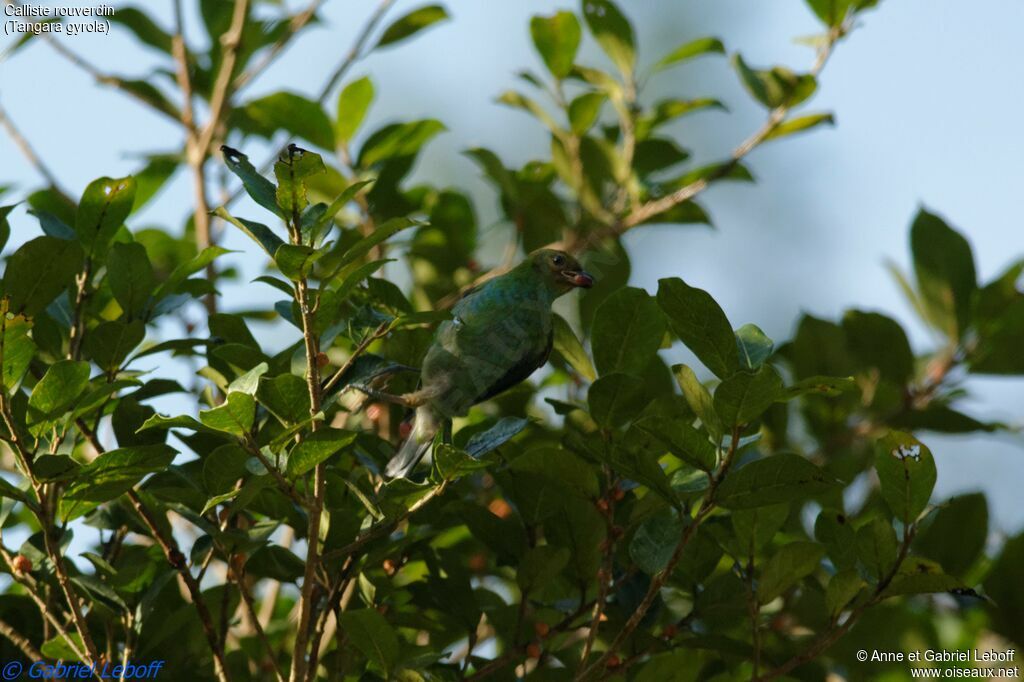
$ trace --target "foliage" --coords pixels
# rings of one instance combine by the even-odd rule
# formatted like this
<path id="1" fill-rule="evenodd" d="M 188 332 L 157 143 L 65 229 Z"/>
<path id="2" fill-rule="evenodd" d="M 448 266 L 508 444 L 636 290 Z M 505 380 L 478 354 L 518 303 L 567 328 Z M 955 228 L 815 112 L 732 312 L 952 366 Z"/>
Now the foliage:
<path id="1" fill-rule="evenodd" d="M 663 279 L 654 293 L 627 286 L 631 263 L 620 237 L 641 224 L 709 222 L 694 197 L 714 181 L 752 179 L 740 161 L 758 145 L 832 120 L 828 114 L 791 115 L 812 93 L 828 55 L 873 2 L 808 0 L 825 27 L 811 72 L 753 68 L 735 54 L 738 78 L 768 111 L 765 125 L 719 164 L 683 168 L 690 154 L 661 128 L 680 116 L 725 106 L 709 97 L 642 102 L 639 85 L 661 71 L 726 48 L 710 36 L 679 46 L 640 74 L 636 36 L 627 17 L 609 0 L 584 0 L 582 11 L 534 17 L 528 29 L 548 75 L 523 72 L 524 81 L 551 99 L 550 107 L 519 91 L 499 98 L 537 119 L 550 133 L 552 156 L 511 169 L 485 147 L 467 152 L 495 187 L 516 246 L 527 251 L 554 242 L 582 251 L 601 281 L 556 323 L 552 369 L 461 419 L 416 480 L 384 480 L 380 474 L 403 432 L 401 410 L 370 402 L 354 385 L 408 390 L 444 303 L 474 281 L 477 226 L 472 201 L 458 189 L 405 185 L 418 153 L 445 126 L 432 118 L 367 129 L 375 85 L 366 77 L 342 84 L 333 116 L 322 107 L 355 58 L 404 40 L 448 16 L 440 5 L 416 8 L 374 35 L 386 2 L 317 100 L 286 91 L 246 101 L 238 94 L 315 16 L 315 10 L 269 19 L 243 1 L 201 3 L 212 48 L 203 54 L 135 9 L 120 9 L 115 21 L 184 72 L 177 79 L 210 109 L 204 123 L 145 81 L 102 80 L 185 122 L 183 156 L 153 159 L 133 177 L 98 179 L 75 201 L 53 184 L 26 197 L 43 234 L 22 242 L 5 261 L 0 324 L 3 568 L 12 578 L 0 600 L 4 656 L 89 661 L 166 659 L 168 672 L 197 679 L 596 679 L 615 675 L 634 680 L 822 678 L 831 670 L 859 679 L 880 674 L 879 663 L 859 664 L 851 652 L 885 619 L 897 636 L 936 648 L 972 648 L 982 633 L 1024 645 L 1019 578 L 1022 537 L 993 548 L 981 493 L 933 503 L 936 462 L 916 431 L 969 432 L 1005 429 L 962 413 L 964 376 L 1023 374 L 1021 263 L 990 282 L 978 283 L 969 242 L 939 217 L 922 209 L 910 228 L 914 278 L 895 274 L 940 343 L 924 353 L 912 348 L 900 323 L 877 312 L 852 310 L 836 321 L 803 316 L 792 339 L 778 345 L 755 324 L 732 322 L 710 293 L 679 278 Z M 202 191 L 182 236 L 138 226 L 135 213 L 182 163 L 203 183 L 214 162 L 224 164 L 262 213 L 243 218 L 228 203 L 210 210 Z M 234 275 L 209 228 L 210 216 L 252 238 L 269 269 L 256 282 L 280 300 L 260 310 L 226 313 L 216 285 Z M 252 138 L 279 139 L 281 134 L 339 156 L 338 167 L 293 142 L 262 170 L 236 149 Z M 291 334 L 285 348 L 269 349 L 250 329 L 251 321 L 278 318 Z M 667 366 L 659 351 L 679 340 L 704 367 Z M 413 277 L 406 292 L 380 273 L 401 252 Z M 597 42 L 612 70 L 577 63 L 583 38 Z M 953 645 L 929 621 L 941 612 L 960 623 Z M 195 380 L 158 369 L 168 356 L 197 369 Z M 205 322 L 184 337 L 170 332 L 193 320 L 201 305 Z M 0 208 L 0 238 L 9 238 L 12 206 Z M 153 402 L 180 408 L 161 415 Z"/>

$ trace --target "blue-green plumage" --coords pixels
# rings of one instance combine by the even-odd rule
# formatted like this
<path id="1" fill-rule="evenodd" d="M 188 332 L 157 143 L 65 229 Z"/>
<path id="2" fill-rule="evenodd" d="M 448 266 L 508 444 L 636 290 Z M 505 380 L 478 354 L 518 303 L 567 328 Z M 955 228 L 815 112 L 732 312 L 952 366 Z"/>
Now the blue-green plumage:
<path id="1" fill-rule="evenodd" d="M 496 395 L 522 381 L 545 363 L 552 347 L 552 302 L 575 287 L 590 287 L 592 279 L 571 256 L 560 251 L 543 250 L 535 253 L 517 267 L 471 291 L 452 308 L 452 318 L 440 324 L 423 362 L 420 389 L 405 397 L 405 403 L 416 406 L 415 422 L 407 440 L 388 464 L 385 474 L 391 477 L 407 475 L 428 450 L 435 434 L 444 420 L 466 414 L 473 405 Z"/>

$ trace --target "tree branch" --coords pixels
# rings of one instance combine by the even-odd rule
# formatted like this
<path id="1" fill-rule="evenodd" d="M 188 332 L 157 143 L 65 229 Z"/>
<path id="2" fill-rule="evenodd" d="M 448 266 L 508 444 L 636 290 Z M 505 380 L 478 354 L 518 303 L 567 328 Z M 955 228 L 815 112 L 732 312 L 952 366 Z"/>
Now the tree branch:
<path id="1" fill-rule="evenodd" d="M 610 236 L 620 236 L 627 231 L 645 222 L 651 218 L 693 198 L 707 188 L 712 182 L 728 175 L 742 159 L 767 139 L 770 135 L 785 119 L 792 107 L 787 104 L 771 110 L 764 124 L 732 151 L 729 161 L 721 165 L 706 177 L 694 181 L 663 197 L 649 201 L 635 208 L 621 219 L 603 228 L 588 233 L 569 247 L 573 249 L 583 249 L 588 248 Z M 809 73 L 816 77 L 820 74 L 831 55 L 837 42 L 848 32 L 849 28 L 845 26 L 830 28 L 826 41 L 819 50 Z"/>
<path id="2" fill-rule="evenodd" d="M 593 663 L 579 672 L 574 679 L 578 681 L 586 679 L 601 669 L 608 659 L 632 634 L 655 601 L 661 588 L 668 579 L 699 526 L 713 510 L 715 506 L 714 498 L 718 488 L 730 469 L 739 445 L 740 435 L 739 428 L 734 426 L 729 449 L 717 474 L 713 478 L 699 510 L 686 527 L 681 538 L 667 564 L 660 572 L 653 577 L 644 597 L 626 623 L 602 655 Z"/>
<path id="3" fill-rule="evenodd" d="M 318 97 L 318 102 L 323 104 L 326 100 L 335 86 L 343 77 L 348 70 L 359 58 L 363 48 L 373 31 L 383 18 L 390 7 L 394 4 L 395 0 L 382 0 L 364 26 L 351 48 L 342 61 L 333 71 L 322 88 Z"/>
<path id="4" fill-rule="evenodd" d="M 50 186 L 65 198 L 70 197 L 61 187 L 55 175 L 38 155 L 27 139 L 20 132 L 2 106 L 0 106 L 0 124 L 4 129 L 25 158 Z"/>
<path id="5" fill-rule="evenodd" d="M 236 92 L 255 79 L 265 71 L 285 49 L 296 35 L 314 18 L 319 7 L 323 4 L 325 0 L 313 0 L 303 11 L 292 17 L 285 32 L 261 58 L 259 62 L 236 77 L 232 84 L 232 89 Z"/>
<path id="6" fill-rule="evenodd" d="M 127 494 L 132 504 L 163 551 L 167 560 L 177 572 L 187 588 L 200 620 L 214 659 L 214 672 L 220 682 L 229 682 L 223 649 L 213 623 L 212 617 L 203 597 L 199 583 L 190 572 L 184 557 L 173 538 L 165 535 L 157 522 L 155 517 L 134 489 L 130 489 Z"/>

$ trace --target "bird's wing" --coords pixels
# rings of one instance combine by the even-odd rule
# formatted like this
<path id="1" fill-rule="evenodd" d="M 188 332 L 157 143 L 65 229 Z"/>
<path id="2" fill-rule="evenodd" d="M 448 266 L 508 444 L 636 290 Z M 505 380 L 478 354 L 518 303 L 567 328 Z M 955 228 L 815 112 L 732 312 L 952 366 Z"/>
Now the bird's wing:
<path id="1" fill-rule="evenodd" d="M 544 365 L 548 358 L 553 347 L 553 329 L 548 337 L 547 344 L 538 352 L 524 356 L 503 375 L 487 388 L 474 402 L 482 402 L 503 392 L 528 378 L 532 373 Z"/>

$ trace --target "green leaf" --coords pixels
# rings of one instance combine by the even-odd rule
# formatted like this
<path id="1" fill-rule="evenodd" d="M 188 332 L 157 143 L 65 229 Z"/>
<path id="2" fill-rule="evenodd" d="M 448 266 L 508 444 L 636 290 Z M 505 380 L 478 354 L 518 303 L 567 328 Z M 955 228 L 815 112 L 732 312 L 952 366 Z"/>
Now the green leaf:
<path id="1" fill-rule="evenodd" d="M 830 618 L 836 619 L 845 608 L 858 594 L 866 584 L 853 568 L 847 568 L 835 574 L 830 580 L 826 589 L 826 605 Z"/>
<path id="2" fill-rule="evenodd" d="M 389 239 L 399 232 L 411 227 L 424 225 L 419 221 L 404 217 L 397 217 L 389 220 L 377 226 L 374 231 L 351 246 L 337 262 L 336 268 L 340 269 L 356 261 L 364 256 L 375 246 Z"/>
<path id="3" fill-rule="evenodd" d="M 80 635 L 76 633 L 69 633 L 70 641 L 62 635 L 58 635 L 44 642 L 40 648 L 40 652 L 48 658 L 56 660 L 76 661 L 80 660 L 75 651 L 86 652 Z"/>
<path id="4" fill-rule="evenodd" d="M 571 129 L 577 135 L 585 135 L 597 121 L 603 104 L 608 99 L 604 93 L 590 92 L 579 95 L 569 103 L 568 114 Z"/>
<path id="5" fill-rule="evenodd" d="M 813 542 L 796 541 L 782 546 L 766 563 L 761 574 L 757 587 L 759 601 L 764 605 L 781 595 L 800 580 L 814 572 L 824 555 L 824 548 Z"/>
<path id="6" fill-rule="evenodd" d="M 661 572 L 667 565 L 681 539 L 685 526 L 683 521 L 675 510 L 667 508 L 645 520 L 636 531 L 629 545 L 629 554 L 634 563 L 647 574 L 654 575 Z"/>
<path id="7" fill-rule="evenodd" d="M 989 612 L 996 630 L 1016 642 L 1024 642 L 1024 590 L 1020 590 L 1020 568 L 1024 563 L 1024 531 L 1005 542 L 998 557 L 994 561 L 983 583 L 987 594 L 998 607 L 991 608 Z"/>
<path id="8" fill-rule="evenodd" d="M 319 218 L 310 231 L 313 236 L 320 234 L 324 227 L 330 223 L 341 209 L 355 198 L 359 191 L 368 185 L 372 184 L 374 180 L 363 180 L 361 181 L 355 181 L 348 185 L 327 208 L 323 215 Z"/>
<path id="9" fill-rule="evenodd" d="M 575 580 L 587 583 L 593 580 L 601 561 L 600 545 L 606 536 L 606 524 L 592 503 L 575 497 L 568 497 L 563 500 L 562 513 L 555 514 L 544 521 L 544 534 L 549 544 L 568 549 L 571 555 L 567 571 Z"/>
<path id="10" fill-rule="evenodd" d="M 447 128 L 440 122 L 433 118 L 405 123 L 388 125 L 376 131 L 364 142 L 359 154 L 357 164 L 361 168 L 366 168 L 392 159 L 413 156 L 432 138 Z"/>
<path id="11" fill-rule="evenodd" d="M 156 24 L 144 11 L 131 7 L 118 7 L 109 20 L 123 26 L 133 33 L 138 40 L 144 44 L 163 52 L 168 55 L 172 55 L 172 38 L 170 34 Z"/>
<path id="12" fill-rule="evenodd" d="M 10 225 L 8 220 L 8 216 L 18 204 L 13 205 L 0 206 L 0 251 L 2 251 L 6 244 L 10 236 Z"/>
<path id="13" fill-rule="evenodd" d="M 556 547 L 547 545 L 530 548 L 523 556 L 516 570 L 516 580 L 523 594 L 527 593 L 538 587 L 543 588 L 555 580 L 568 563 L 571 557 L 571 551 L 564 547 Z"/>
<path id="14" fill-rule="evenodd" d="M 670 453 L 689 464 L 705 471 L 710 471 L 715 467 L 717 460 L 716 448 L 709 440 L 707 436 L 679 418 L 673 417 L 652 416 L 643 418 L 637 422 L 637 427 L 648 433 L 668 449 Z"/>
<path id="15" fill-rule="evenodd" d="M 84 354 L 102 369 L 108 372 L 116 372 L 131 352 L 135 348 L 142 342 L 145 336 L 145 323 L 141 320 L 134 320 L 127 323 L 119 321 L 103 322 L 89 332 L 85 337 L 83 348 Z"/>
<path id="16" fill-rule="evenodd" d="M 154 299 L 160 299 L 169 294 L 176 293 L 180 285 L 186 281 L 188 277 L 205 268 L 220 256 L 231 252 L 226 249 L 216 246 L 206 248 L 194 257 L 176 267 L 164 282 L 159 286 L 154 294 Z"/>
<path id="17" fill-rule="evenodd" d="M 252 396 L 242 392 L 229 392 L 225 401 L 221 406 L 200 412 L 199 417 L 201 424 L 217 431 L 225 432 L 240 438 L 245 437 L 253 427 L 256 403 Z"/>
<path id="18" fill-rule="evenodd" d="M 655 300 L 642 289 L 626 287 L 615 292 L 601 303 L 596 311 L 591 333 L 594 359 L 598 371 L 602 376 L 616 372 L 638 375 L 642 374 L 659 348 L 665 333 L 665 323 Z"/>
<path id="19" fill-rule="evenodd" d="M 364 119 L 375 94 L 373 84 L 369 77 L 364 77 L 350 83 L 340 92 L 338 100 L 338 111 L 335 126 L 335 137 L 338 142 L 345 143 L 350 141 L 362 123 Z"/>
<path id="20" fill-rule="evenodd" d="M 833 126 L 835 122 L 834 116 L 830 113 L 815 113 L 802 116 L 794 117 L 786 120 L 773 127 L 771 131 L 764 139 L 767 140 L 777 139 L 801 132 L 823 125 L 828 125 Z"/>
<path id="21" fill-rule="evenodd" d="M 836 397 L 844 393 L 856 390 L 857 386 L 855 380 L 851 377 L 837 377 L 813 376 L 802 380 L 790 386 L 784 388 L 778 400 L 787 401 L 805 395 L 821 395 L 831 397 Z"/>
<path id="22" fill-rule="evenodd" d="M 740 368 L 736 337 L 724 312 L 707 292 L 690 286 L 677 277 L 659 280 L 657 301 L 668 320 L 670 328 L 711 371 L 722 379 Z"/>
<path id="23" fill-rule="evenodd" d="M 86 254 L 99 258 L 103 258 L 115 234 L 121 227 L 125 219 L 131 213 L 134 202 L 136 187 L 134 178 L 128 177 L 117 179 L 102 177 L 89 184 L 81 198 L 76 217 L 75 230 Z"/>
<path id="24" fill-rule="evenodd" d="M 814 535 L 817 540 L 824 545 L 833 564 L 839 570 L 851 568 L 855 565 L 857 557 L 856 550 L 856 533 L 849 519 L 841 512 L 831 509 L 823 509 L 817 517 L 814 528 Z"/>
<path id="25" fill-rule="evenodd" d="M 281 273 L 293 281 L 299 281 L 308 277 L 317 261 L 327 253 L 325 249 L 315 249 L 307 245 L 281 244 L 274 255 L 274 259 Z"/>
<path id="26" fill-rule="evenodd" d="M 503 417 L 491 427 L 484 431 L 473 434 L 465 445 L 465 451 L 473 457 L 478 458 L 498 448 L 510 440 L 528 426 L 530 422 L 526 419 L 511 417 Z"/>
<path id="27" fill-rule="evenodd" d="M 860 561 L 878 581 L 888 574 L 896 561 L 898 545 L 896 535 L 891 523 L 883 519 L 875 517 L 869 522 L 858 529 L 856 538 L 857 556 Z"/>
<path id="28" fill-rule="evenodd" d="M 129 318 L 140 315 L 145 308 L 148 300 L 156 285 L 153 268 L 149 260 L 145 247 L 135 242 L 113 243 L 107 259 L 107 279 L 114 297 Z"/>
<path id="29" fill-rule="evenodd" d="M 279 130 L 284 130 L 293 136 L 301 138 L 322 149 L 333 150 L 335 142 L 333 125 L 319 103 L 299 94 L 286 91 L 280 91 L 251 101 L 232 112 L 232 119 L 235 126 L 269 139 Z"/>
<path id="30" fill-rule="evenodd" d="M 985 495 L 979 492 L 954 497 L 942 504 L 927 527 L 918 533 L 913 546 L 915 552 L 937 561 L 948 574 L 963 578 L 983 554 L 989 531 L 989 513 Z M 957 542 L 950 542 L 950 538 L 955 538 Z"/>
<path id="31" fill-rule="evenodd" d="M 434 451 L 434 459 L 437 470 L 442 479 L 452 481 L 463 476 L 488 467 L 490 462 L 485 460 L 477 459 L 464 450 L 442 443 L 437 446 Z"/>
<path id="32" fill-rule="evenodd" d="M 855 310 L 849 310 L 843 317 L 842 324 L 850 349 L 864 366 L 877 368 L 882 377 L 901 385 L 910 379 L 914 370 L 914 357 L 905 333 L 898 322 L 882 314 Z"/>
<path id="33" fill-rule="evenodd" d="M 836 490 L 838 483 L 829 475 L 803 457 L 788 453 L 781 453 L 752 462 L 729 474 L 719 488 L 716 498 L 719 505 L 728 509 L 743 509 L 805 499 Z"/>
<path id="34" fill-rule="evenodd" d="M 235 217 L 229 213 L 225 207 L 221 206 L 214 210 L 214 214 L 240 229 L 261 247 L 273 259 L 277 249 L 285 243 L 283 239 L 277 235 L 268 227 L 262 224 Z"/>
<path id="35" fill-rule="evenodd" d="M 882 496 L 896 517 L 908 525 L 914 522 L 927 505 L 936 481 L 937 473 L 931 450 L 910 434 L 891 430 L 887 435 L 879 440 L 876 446 L 875 466 L 879 479 Z"/>
<path id="36" fill-rule="evenodd" d="M 752 324 L 746 324 L 735 332 L 741 367 L 748 370 L 757 370 L 770 357 L 774 347 L 774 343 L 760 328 Z"/>
<path id="37" fill-rule="evenodd" d="M 911 227 L 910 240 L 916 279 L 921 298 L 931 323 L 952 339 L 958 339 L 970 323 L 972 298 L 977 288 L 977 277 L 971 247 L 961 234 L 947 225 L 940 217 L 922 208 L 918 213 Z"/>
<path id="38" fill-rule="evenodd" d="M 276 189 L 272 182 L 258 172 L 245 154 L 226 145 L 222 145 L 221 149 L 225 163 L 228 167 L 242 182 L 245 190 L 256 203 L 269 211 L 282 218 L 286 218 L 277 204 Z"/>
<path id="39" fill-rule="evenodd" d="M 687 100 L 667 99 L 659 101 L 650 113 L 639 115 L 636 124 L 636 134 L 639 139 L 645 139 L 659 127 L 675 119 L 688 114 L 708 109 L 728 110 L 719 99 L 705 97 Z M 698 179 L 711 176 L 714 171 L 720 179 L 752 180 L 749 171 L 736 161 L 729 161 L 725 167 L 726 172 L 720 171 L 721 163 L 687 172 L 678 178 L 665 184 L 675 187 L 683 187 Z"/>
<path id="40" fill-rule="evenodd" d="M 31 326 L 23 316 L 7 318 L 3 323 L 3 357 L 2 376 L 3 386 L 9 394 L 17 388 L 25 374 L 37 349 L 35 342 L 29 334 Z"/>
<path id="41" fill-rule="evenodd" d="M 307 181 L 310 177 L 325 172 L 326 168 L 320 155 L 291 145 L 283 152 L 273 167 L 278 184 L 276 192 L 277 203 L 284 215 L 288 216 L 297 227 L 299 221 L 295 217 L 300 215 L 308 206 L 307 189 Z"/>
<path id="42" fill-rule="evenodd" d="M 601 377 L 592 384 L 588 392 L 588 403 L 591 415 L 598 424 L 606 428 L 613 429 L 621 426 L 638 415 L 646 404 L 648 397 L 644 381 L 632 375 L 620 373 L 613 373 Z"/>
<path id="43" fill-rule="evenodd" d="M 740 371 L 724 379 L 716 389 L 714 395 L 714 409 L 723 424 L 727 428 L 753 422 L 777 400 L 782 390 L 782 381 L 777 371 L 769 365 L 765 365 L 755 372 Z"/>
<path id="44" fill-rule="evenodd" d="M 267 362 L 261 362 L 248 371 L 236 377 L 228 386 L 227 393 L 239 392 L 247 394 L 251 396 L 255 396 L 261 377 L 268 372 L 269 367 Z"/>
<path id="45" fill-rule="evenodd" d="M 854 0 L 806 0 L 808 5 L 819 19 L 826 25 L 830 27 L 837 27 L 841 25 L 852 5 L 854 5 Z"/>
<path id="46" fill-rule="evenodd" d="M 292 425 L 300 423 L 310 418 L 310 400 L 307 382 L 301 377 L 291 374 L 283 374 L 272 378 L 261 377 L 256 394 L 257 400 L 285 425 Z"/>
<path id="47" fill-rule="evenodd" d="M 246 562 L 245 567 L 246 573 L 255 577 L 264 577 L 283 582 L 295 582 L 304 575 L 305 562 L 293 553 L 281 546 L 272 544 L 259 548 Z"/>
<path id="48" fill-rule="evenodd" d="M 686 365 L 680 364 L 672 367 L 673 373 L 687 403 L 691 410 L 696 414 L 715 442 L 719 442 L 724 432 L 721 421 L 715 410 L 712 396 L 705 386 L 699 381 L 691 368 Z"/>
<path id="49" fill-rule="evenodd" d="M 82 267 L 84 254 L 78 243 L 49 236 L 42 236 L 28 241 L 15 251 L 8 259 L 3 279 L 3 291 L 10 300 L 8 310 L 13 313 L 33 317 L 45 309 L 56 296 L 72 283 Z"/>
<path id="50" fill-rule="evenodd" d="M 883 598 L 902 595 L 926 594 L 958 591 L 967 589 L 966 585 L 958 579 L 945 573 L 940 565 L 933 561 L 919 557 L 907 557 L 900 566 L 896 574 L 882 594 Z"/>
<path id="51" fill-rule="evenodd" d="M 570 452 L 549 447 L 540 447 L 531 449 L 512 460 L 509 466 L 510 471 L 520 474 L 533 474 L 549 482 L 565 494 L 571 494 L 590 500 L 596 499 L 600 494 L 599 483 L 592 467 Z"/>
<path id="52" fill-rule="evenodd" d="M 582 0 L 583 14 L 589 29 L 598 43 L 623 75 L 631 74 L 635 63 L 635 41 L 633 28 L 628 20 L 621 12 L 616 5 L 609 0 Z"/>
<path id="53" fill-rule="evenodd" d="M 49 421 L 61 416 L 69 409 L 88 386 L 90 370 L 88 362 L 61 360 L 49 367 L 46 372 L 33 389 L 28 404 L 28 425 L 34 425 Z"/>
<path id="54" fill-rule="evenodd" d="M 374 609 L 367 608 L 343 612 L 340 616 L 341 626 L 353 645 L 376 666 L 385 672 L 385 678 L 390 679 L 390 672 L 398 660 L 400 649 L 399 639 L 396 632 L 383 616 Z"/>
<path id="55" fill-rule="evenodd" d="M 581 37 L 581 30 L 577 18 L 572 12 L 559 11 L 549 16 L 538 15 L 531 17 L 530 30 L 533 43 L 552 75 L 558 79 L 563 79 L 571 72 Z"/>
<path id="56" fill-rule="evenodd" d="M 738 53 L 733 56 L 733 64 L 748 92 L 759 102 L 769 108 L 790 107 L 796 106 L 811 96 L 816 88 L 816 80 L 812 74 L 797 74 L 786 68 L 777 66 L 769 70 L 760 70 L 750 69 Z"/>
<path id="57" fill-rule="evenodd" d="M 730 516 L 737 543 L 742 552 L 739 558 L 756 554 L 773 539 L 776 534 L 782 527 L 789 515 L 789 503 L 733 511 Z"/>
<path id="58" fill-rule="evenodd" d="M 392 23 L 384 32 L 374 49 L 398 43 L 410 37 L 436 23 L 450 18 L 445 9 L 439 5 L 429 5 L 417 9 L 409 13 Z"/>
<path id="59" fill-rule="evenodd" d="M 567 321 L 557 313 L 553 315 L 553 347 L 572 368 L 587 380 L 592 382 L 596 377 L 596 373 L 588 355 Z"/>
<path id="60" fill-rule="evenodd" d="M 289 477 L 298 477 L 312 470 L 319 464 L 336 454 L 353 442 L 358 434 L 354 432 L 333 428 L 324 427 L 308 436 L 300 443 L 293 448 L 289 454 L 286 472 Z"/>
<path id="61" fill-rule="evenodd" d="M 123 448 L 106 452 L 79 469 L 73 481 L 61 497 L 62 514 L 66 519 L 77 516 L 77 512 L 84 511 L 82 503 L 103 503 L 116 498 L 134 486 L 146 475 L 167 469 L 177 453 L 169 446 L 161 444 Z"/>
<path id="62" fill-rule="evenodd" d="M 696 57 L 707 54 L 725 54 L 724 44 L 719 39 L 712 37 L 703 37 L 683 44 L 673 50 L 660 59 L 652 68 L 652 72 L 657 72 L 679 63 L 690 60 Z"/>

